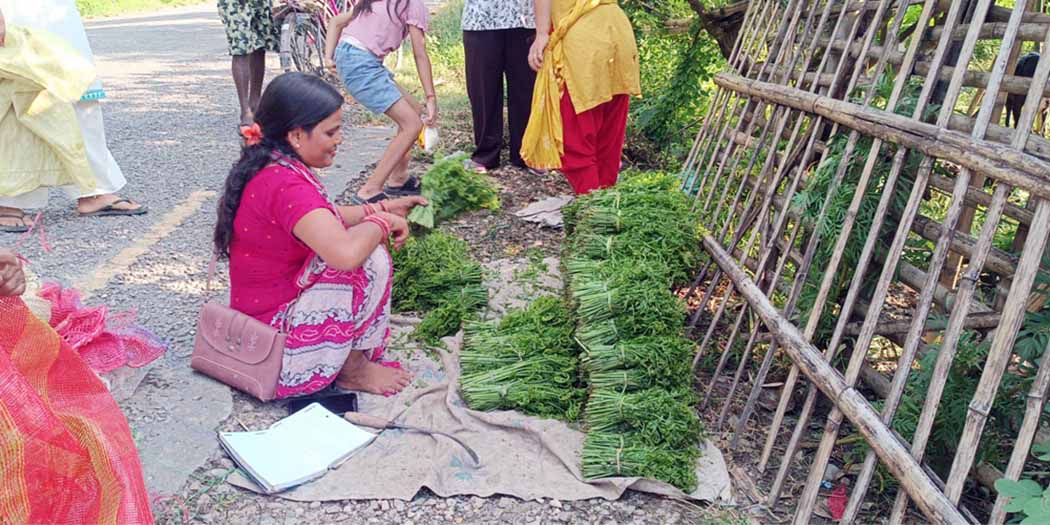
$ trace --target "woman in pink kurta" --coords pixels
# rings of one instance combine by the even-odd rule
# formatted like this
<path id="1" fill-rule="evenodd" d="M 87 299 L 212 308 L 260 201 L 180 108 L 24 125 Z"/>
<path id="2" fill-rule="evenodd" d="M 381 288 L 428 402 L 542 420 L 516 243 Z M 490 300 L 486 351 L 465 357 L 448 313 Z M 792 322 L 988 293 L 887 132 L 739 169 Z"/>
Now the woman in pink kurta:
<path id="1" fill-rule="evenodd" d="M 380 206 L 335 206 L 312 169 L 330 166 L 341 140 L 342 96 L 323 80 L 293 72 L 276 78 L 264 92 L 256 118 L 257 128 L 227 179 L 215 234 L 216 250 L 230 260 L 231 307 L 288 333 L 276 398 L 311 394 L 333 383 L 340 388 L 383 394 L 399 391 L 411 379 L 405 371 L 376 362 L 387 341 L 393 263 L 386 245 L 392 235 L 398 245 L 408 236 L 408 227 L 403 218 L 412 207 L 423 202 L 418 196 L 387 201 Z"/>

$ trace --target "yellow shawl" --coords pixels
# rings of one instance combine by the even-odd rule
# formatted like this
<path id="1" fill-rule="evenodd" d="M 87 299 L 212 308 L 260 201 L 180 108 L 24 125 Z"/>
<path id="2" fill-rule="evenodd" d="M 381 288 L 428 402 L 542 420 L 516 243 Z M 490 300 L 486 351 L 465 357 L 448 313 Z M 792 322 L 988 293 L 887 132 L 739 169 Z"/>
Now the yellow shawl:
<path id="1" fill-rule="evenodd" d="M 571 11 L 555 23 L 545 51 L 542 67 L 537 73 L 530 118 L 523 139 L 521 155 L 526 164 L 532 167 L 542 169 L 556 169 L 561 167 L 561 158 L 564 152 L 563 131 L 560 107 L 561 92 L 564 82 L 561 72 L 565 61 L 564 38 L 569 29 L 584 15 L 608 0 L 577 0 Z"/>

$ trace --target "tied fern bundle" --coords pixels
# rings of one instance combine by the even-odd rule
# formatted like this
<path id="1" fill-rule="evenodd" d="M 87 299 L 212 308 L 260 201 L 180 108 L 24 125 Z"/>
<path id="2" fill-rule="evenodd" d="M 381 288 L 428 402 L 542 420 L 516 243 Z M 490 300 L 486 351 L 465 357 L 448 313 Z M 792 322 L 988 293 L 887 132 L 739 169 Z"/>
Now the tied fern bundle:
<path id="1" fill-rule="evenodd" d="M 423 176 L 421 194 L 428 200 L 428 205 L 414 208 L 408 217 L 408 221 L 432 229 L 437 222 L 450 218 L 464 211 L 479 209 L 499 210 L 500 206 L 498 192 L 490 180 L 484 175 L 467 170 L 463 165 L 464 155 L 445 158 L 437 163 Z"/>
<path id="2" fill-rule="evenodd" d="M 644 231 L 655 233 L 662 229 L 681 228 L 684 223 L 695 222 L 688 200 L 682 193 L 676 191 L 640 192 L 617 188 L 594 198 L 587 209 L 580 213 L 577 221 L 579 230 L 595 233 L 612 234 L 633 231 Z"/>
<path id="3" fill-rule="evenodd" d="M 463 350 L 460 355 L 460 363 L 465 374 L 488 370 L 540 355 L 555 355 L 574 356 L 573 327 L 571 315 L 563 302 L 556 297 L 544 296 L 533 301 L 527 308 L 511 310 L 500 321 L 478 322 L 469 322 L 465 325 Z"/>
<path id="4" fill-rule="evenodd" d="M 699 456 L 699 450 L 694 447 L 676 450 L 644 444 L 635 434 L 623 434 L 592 432 L 587 435 L 582 453 L 582 473 L 587 480 L 611 477 L 639 477 L 662 480 L 688 493 L 693 491 L 697 486 L 696 470 L 696 460 Z"/>
<path id="5" fill-rule="evenodd" d="M 574 419 L 578 416 L 584 392 L 574 387 L 577 381 L 577 360 L 571 357 L 556 355 L 540 355 L 491 370 L 462 375 L 460 382 L 463 398 L 472 409 L 484 411 L 505 409 L 518 410 L 526 414 L 552 418 Z"/>
<path id="6" fill-rule="evenodd" d="M 678 302 L 678 298 L 669 291 L 670 283 L 664 279 L 658 265 L 650 265 L 642 263 L 632 264 L 626 261 L 619 261 L 601 265 L 598 275 L 581 276 L 574 280 L 572 286 L 573 298 L 577 305 L 577 317 L 581 323 L 593 323 L 615 318 L 629 318 L 641 320 L 666 315 Z"/>
<path id="7" fill-rule="evenodd" d="M 622 191 L 660 191 L 676 193 L 684 195 L 681 191 L 681 181 L 677 175 L 658 171 L 650 171 L 628 170 L 621 173 L 616 187 Z"/>
<path id="8" fill-rule="evenodd" d="M 689 360 L 682 363 L 677 363 L 671 368 L 648 367 L 644 368 L 628 368 L 591 372 L 588 377 L 590 385 L 595 388 L 609 388 L 630 391 L 659 387 L 673 388 L 688 386 L 690 378 L 689 371 L 691 367 Z"/>
<path id="9" fill-rule="evenodd" d="M 591 394 L 585 413 L 585 422 L 589 432 L 630 431 L 644 444 L 675 449 L 695 448 L 703 434 L 703 427 L 693 407 L 695 396 L 690 390 L 683 389 L 672 391 L 656 388 L 634 393 L 626 393 L 611 389 L 597 388 Z"/>
<path id="10" fill-rule="evenodd" d="M 694 221 L 686 221 L 682 224 L 665 227 L 654 226 L 650 228 L 626 231 L 613 235 L 585 231 L 581 229 L 571 242 L 570 251 L 576 257 L 604 260 L 642 262 L 657 265 L 666 272 L 673 282 L 680 283 L 688 280 L 688 271 L 694 266 L 699 254 L 698 230 Z"/>
<path id="11" fill-rule="evenodd" d="M 623 369 L 642 369 L 654 375 L 658 374 L 665 377 L 670 381 L 677 382 L 690 377 L 690 363 L 695 351 L 695 344 L 686 338 L 671 336 L 658 336 L 656 337 L 642 337 L 620 342 L 614 345 L 596 345 L 585 348 L 581 358 L 581 368 L 592 374 L 604 371 Z"/>
<path id="12" fill-rule="evenodd" d="M 586 348 L 600 345 L 612 345 L 618 342 L 645 336 L 675 336 L 681 334 L 685 315 L 684 306 L 679 298 L 667 290 L 663 296 L 653 295 L 654 300 L 650 308 L 651 316 L 639 317 L 628 315 L 616 315 L 611 319 L 595 322 L 581 322 L 575 335 Z"/>
<path id="13" fill-rule="evenodd" d="M 462 240 L 442 232 L 433 232 L 422 237 L 411 237 L 402 249 L 393 254 L 394 272 L 392 303 L 393 309 L 398 312 L 414 311 L 419 312 L 429 312 L 416 332 L 416 338 L 432 343 L 438 339 L 455 333 L 462 321 L 487 304 L 488 292 L 482 284 L 482 267 L 470 255 L 468 245 Z"/>
<path id="14" fill-rule="evenodd" d="M 484 303 L 469 295 L 460 295 L 427 313 L 420 324 L 416 328 L 412 335 L 417 339 L 435 345 L 440 338 L 454 334 L 459 328 L 465 319 L 469 319 Z"/>

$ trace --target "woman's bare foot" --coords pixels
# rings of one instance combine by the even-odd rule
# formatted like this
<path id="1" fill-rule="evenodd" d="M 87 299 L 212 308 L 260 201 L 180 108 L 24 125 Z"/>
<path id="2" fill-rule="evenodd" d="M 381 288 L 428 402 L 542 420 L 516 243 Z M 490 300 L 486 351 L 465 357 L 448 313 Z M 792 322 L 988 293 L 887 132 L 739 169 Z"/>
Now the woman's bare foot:
<path id="1" fill-rule="evenodd" d="M 26 231 L 33 226 L 33 222 L 29 216 L 25 214 L 23 210 L 16 208 L 6 207 L 0 206 L 0 231 L 11 233 L 20 233 Z"/>
<path id="2" fill-rule="evenodd" d="M 399 392 L 409 385 L 412 378 L 411 374 L 401 369 L 388 367 L 369 361 L 362 351 L 352 351 L 334 383 L 337 387 L 346 390 L 362 391 L 379 395 L 395 393 Z"/>
<path id="3" fill-rule="evenodd" d="M 77 202 L 77 211 L 82 215 L 137 215 L 145 213 L 145 209 L 142 205 L 120 197 L 113 194 L 105 194 L 96 196 L 79 198 Z"/>

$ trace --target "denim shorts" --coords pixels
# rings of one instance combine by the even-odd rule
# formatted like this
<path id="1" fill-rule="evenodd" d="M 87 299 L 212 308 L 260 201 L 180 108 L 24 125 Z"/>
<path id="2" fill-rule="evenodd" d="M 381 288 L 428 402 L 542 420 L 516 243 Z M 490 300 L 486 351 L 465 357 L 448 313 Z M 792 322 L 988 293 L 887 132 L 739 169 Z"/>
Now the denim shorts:
<path id="1" fill-rule="evenodd" d="M 385 67 L 380 59 L 370 52 L 354 46 L 346 42 L 341 42 L 337 48 L 335 56 L 335 62 L 340 76 L 347 90 L 354 99 L 374 113 L 383 114 L 398 101 L 403 97 L 395 82 L 393 74 Z"/>

